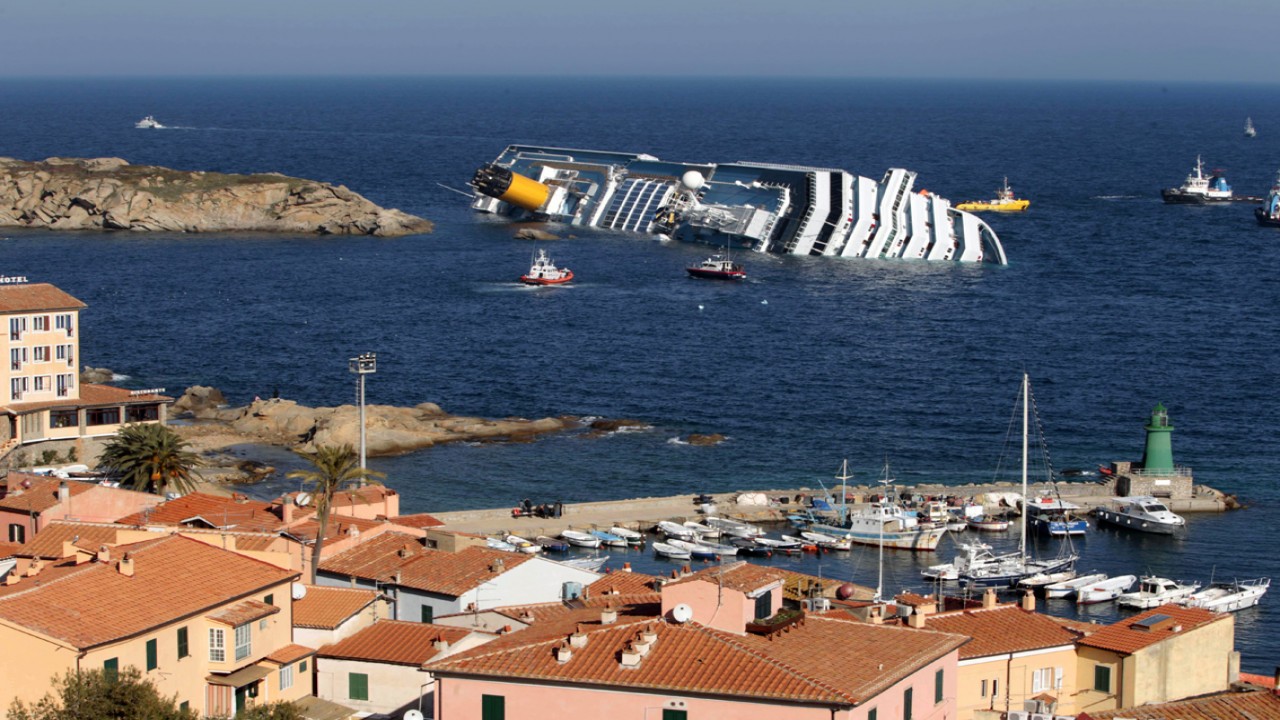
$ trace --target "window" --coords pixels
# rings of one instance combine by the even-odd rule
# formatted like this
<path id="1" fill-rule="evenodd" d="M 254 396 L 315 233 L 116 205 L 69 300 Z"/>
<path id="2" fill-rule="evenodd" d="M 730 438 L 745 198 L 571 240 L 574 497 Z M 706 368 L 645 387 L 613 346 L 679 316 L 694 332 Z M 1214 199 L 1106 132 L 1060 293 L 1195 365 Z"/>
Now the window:
<path id="1" fill-rule="evenodd" d="M 23 377 L 11 378 L 11 398 L 14 400 L 20 400 L 22 397 L 27 378 Z"/>
<path id="2" fill-rule="evenodd" d="M 52 389 L 52 380 L 51 376 L 44 375 L 46 376 L 34 376 L 34 390 L 37 392 L 47 391 Z"/>
<path id="3" fill-rule="evenodd" d="M 352 700 L 368 700 L 368 678 L 367 674 L 361 673 L 349 673 L 349 689 L 348 698 Z M 486 720 L 489 716 L 485 715 Z"/>
<path id="4" fill-rule="evenodd" d="M 177 629 L 177 657 L 180 659 L 190 656 L 189 648 L 188 627 L 182 627 Z"/>
<path id="5" fill-rule="evenodd" d="M 69 337 L 74 336 L 73 315 L 69 314 L 64 314 L 56 317 L 55 321 L 59 329 L 65 329 L 67 336 Z"/>
<path id="6" fill-rule="evenodd" d="M 913 688 L 908 688 L 904 690 L 903 703 L 903 720 L 911 720 L 913 716 L 912 714 L 913 708 Z"/>
<path id="7" fill-rule="evenodd" d="M 27 348 L 23 347 L 11 348 L 11 370 L 16 371 L 21 370 L 23 363 L 25 363 L 27 359 Z"/>
<path id="8" fill-rule="evenodd" d="M 77 410 L 55 410 L 50 412 L 50 428 L 76 427 L 79 425 Z"/>
<path id="9" fill-rule="evenodd" d="M 158 666 L 158 648 L 156 639 L 151 639 L 146 642 L 146 671 L 156 670 Z"/>
<path id="10" fill-rule="evenodd" d="M 51 359 L 50 350 L 50 346 L 37 346 L 33 348 L 34 362 L 40 363 L 43 362 L 49 362 Z"/>
<path id="11" fill-rule="evenodd" d="M 33 331 L 49 331 L 50 317 L 47 315 L 37 315 L 32 318 L 32 327 Z"/>
<path id="12" fill-rule="evenodd" d="M 299 663 L 299 672 L 306 673 L 308 665 L 306 660 L 304 660 Z"/>
<path id="13" fill-rule="evenodd" d="M 101 425 L 111 425 L 120 423 L 120 411 L 118 407 L 110 408 L 95 408 L 86 410 L 86 425 L 90 426 Z"/>
<path id="14" fill-rule="evenodd" d="M 285 665 L 280 668 L 279 675 L 279 690 L 285 690 L 290 688 L 293 686 L 294 678 L 294 667 L 291 665 Z"/>
<path id="15" fill-rule="evenodd" d="M 878 720 L 878 708 L 873 708 L 868 711 L 867 720 Z"/>
<path id="16" fill-rule="evenodd" d="M 70 390 L 74 385 L 74 376 L 71 374 L 59 374 L 56 379 L 57 391 L 57 396 L 62 397 L 68 396 Z"/>
<path id="17" fill-rule="evenodd" d="M 687 720 L 687 711 L 674 709 L 664 709 L 662 718 L 665 720 Z"/>
<path id="18" fill-rule="evenodd" d="M 481 720 L 505 720 L 505 697 L 493 695 L 482 695 L 482 711 Z M 670 710 L 664 710 L 663 715 L 663 720 L 680 720 L 667 715 Z"/>
<path id="19" fill-rule="evenodd" d="M 179 710 L 185 714 L 189 711 L 189 701 L 182 701 L 179 705 Z"/>
<path id="20" fill-rule="evenodd" d="M 1056 689 L 1061 686 L 1063 668 L 1046 667 L 1033 672 L 1033 692 L 1038 692 Z"/>
<path id="21" fill-rule="evenodd" d="M 159 419 L 158 405 L 140 405 L 138 406 L 129 406 L 127 409 L 127 422 L 142 422 L 155 421 Z"/>
<path id="22" fill-rule="evenodd" d="M 421 623 L 433 623 L 433 608 L 428 605 L 423 605 L 421 608 Z"/>
<path id="23" fill-rule="evenodd" d="M 944 669 L 937 669 L 935 676 L 935 704 L 943 702 L 944 692 Z"/>
<path id="24" fill-rule="evenodd" d="M 218 628 L 211 628 L 209 632 L 209 658 L 211 662 L 225 662 L 226 657 L 225 652 L 225 633 L 224 629 Z"/>
<path id="25" fill-rule="evenodd" d="M 765 592 L 756 598 L 755 607 L 755 612 L 756 618 L 768 618 L 773 615 L 772 606 L 772 592 Z"/>
<path id="26" fill-rule="evenodd" d="M 251 635 L 252 625 L 247 623 L 242 625 L 235 627 L 235 657 L 236 661 L 245 660 L 251 653 Z"/>
<path id="27" fill-rule="evenodd" d="M 1100 665 L 1096 665 L 1094 669 L 1094 690 L 1106 693 L 1111 693 L 1111 667 Z"/>
<path id="28" fill-rule="evenodd" d="M 10 319 L 10 336 L 13 341 L 21 340 L 22 335 L 26 328 L 26 318 L 17 317 Z"/>
<path id="29" fill-rule="evenodd" d="M 981 697 L 987 697 L 988 693 L 988 680 L 981 680 Z"/>
<path id="30" fill-rule="evenodd" d="M 992 688 L 991 693 L 993 697 L 998 696 L 998 679 L 992 679 Z"/>
<path id="31" fill-rule="evenodd" d="M 273 602 L 274 598 L 273 594 L 269 594 L 264 597 L 263 602 L 266 604 L 275 606 Z"/>
<path id="32" fill-rule="evenodd" d="M 8 541 L 12 543 L 21 544 L 25 544 L 25 526 L 17 523 L 12 523 L 9 525 L 8 536 Z"/>
<path id="33" fill-rule="evenodd" d="M 104 661 L 103 665 L 104 677 L 109 681 L 114 682 L 118 677 L 118 658 L 111 658 Z"/>

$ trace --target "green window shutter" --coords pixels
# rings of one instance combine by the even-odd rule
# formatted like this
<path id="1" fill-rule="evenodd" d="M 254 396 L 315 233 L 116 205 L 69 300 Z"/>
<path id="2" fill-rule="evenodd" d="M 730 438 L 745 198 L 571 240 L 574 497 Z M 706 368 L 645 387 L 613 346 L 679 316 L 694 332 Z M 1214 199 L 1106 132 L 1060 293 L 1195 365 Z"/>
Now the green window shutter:
<path id="1" fill-rule="evenodd" d="M 114 682 L 118 676 L 118 658 L 111 658 L 104 661 L 103 665 L 104 675 L 107 680 Z"/>
<path id="2" fill-rule="evenodd" d="M 1101 692 L 1111 692 L 1111 668 L 1103 665 L 1096 665 L 1094 669 L 1094 689 Z"/>
<path id="3" fill-rule="evenodd" d="M 177 657 L 180 659 L 190 656 L 189 648 L 188 627 L 182 627 L 177 629 Z"/>
<path id="4" fill-rule="evenodd" d="M 421 605 L 421 623 L 433 623 L 433 608 L 428 605 Z"/>
<path id="5" fill-rule="evenodd" d="M 944 669 L 937 669 L 935 677 L 935 704 L 943 702 L 944 692 Z"/>
<path id="6" fill-rule="evenodd" d="M 147 641 L 145 646 L 146 650 L 146 670 L 149 671 L 156 669 L 158 666 L 158 651 L 156 638 Z"/>
<path id="7" fill-rule="evenodd" d="M 669 709 L 664 709 L 663 712 L 662 720 L 687 720 L 687 711 L 683 710 Z"/>
<path id="8" fill-rule="evenodd" d="M 482 711 L 481 720 L 505 720 L 505 696 L 482 695 Z"/>
<path id="9" fill-rule="evenodd" d="M 179 705 L 179 710 L 184 713 L 187 713 L 189 710 L 189 701 L 182 701 Z"/>
<path id="10" fill-rule="evenodd" d="M 299 665 L 299 672 L 307 672 L 307 660 L 302 660 Z"/>
<path id="11" fill-rule="evenodd" d="M 912 720 L 913 702 L 913 688 L 908 688 L 904 690 L 903 709 L 903 720 Z"/>
<path id="12" fill-rule="evenodd" d="M 368 700 L 368 675 L 363 673 L 349 673 L 349 699 L 356 700 Z"/>

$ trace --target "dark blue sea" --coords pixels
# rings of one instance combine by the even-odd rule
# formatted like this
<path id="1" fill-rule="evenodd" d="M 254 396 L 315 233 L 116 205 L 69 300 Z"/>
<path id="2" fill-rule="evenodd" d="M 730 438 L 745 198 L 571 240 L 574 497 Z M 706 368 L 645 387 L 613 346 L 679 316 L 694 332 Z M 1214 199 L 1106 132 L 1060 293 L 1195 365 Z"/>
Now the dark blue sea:
<path id="1" fill-rule="evenodd" d="M 1248 510 L 1193 518 L 1185 539 L 1135 537 L 1099 530 L 1079 544 L 1083 568 L 1201 580 L 1277 574 L 1278 513 L 1280 233 L 1254 225 L 1251 206 L 1169 207 L 1160 202 L 1159 188 L 1179 184 L 1200 154 L 1243 194 L 1264 195 L 1280 167 L 1280 95 L 1273 86 L 862 81 L 761 79 L 579 79 L 103 80 L 0 81 L 0 155 L 22 158 L 117 156 L 136 164 L 241 173 L 274 171 L 343 184 L 372 200 L 435 220 L 435 234 L 401 238 L 96 234 L 0 231 L 0 273 L 54 283 L 87 302 L 82 349 L 85 363 L 112 368 L 134 387 L 218 386 L 237 404 L 274 392 L 307 404 L 352 403 L 355 389 L 346 360 L 365 350 L 378 352 L 378 370 L 368 383 L 369 403 L 438 403 L 450 412 L 493 417 L 571 415 L 642 419 L 654 429 L 593 439 L 570 434 L 521 444 L 456 445 L 372 462 L 404 495 L 406 512 L 512 505 L 521 499 L 574 501 L 697 492 L 812 486 L 833 476 L 844 458 L 868 482 L 888 458 L 902 483 L 989 481 L 1003 447 L 1021 373 L 1029 372 L 1055 468 L 1086 467 L 1142 455 L 1144 420 L 1158 401 L 1171 411 L 1175 460 L 1195 468 L 1197 481 L 1239 495 Z M 642 152 L 681 161 L 756 161 L 837 167 L 877 178 L 890 166 L 919 171 L 917 185 L 957 201 L 990 197 L 1004 176 L 1033 206 L 1022 216 L 990 218 L 1011 260 L 1007 267 L 747 256 L 750 282 L 734 286 L 688 280 L 681 269 L 709 251 L 643 237 L 551 228 L 577 237 L 552 244 L 552 256 L 580 277 L 571 287 L 531 290 L 515 284 L 533 249 L 506 224 L 471 214 L 467 199 L 440 186 L 463 187 L 474 169 L 513 142 Z M 1280 597 L 1235 618 L 1245 668 L 1269 673 L 1279 657 Z M 806 570 L 875 585 L 873 553 L 797 561 Z M 918 587 L 918 569 L 951 558 L 948 546 L 934 556 L 890 555 L 887 588 Z M 691 432 L 723 432 L 729 441 L 711 448 L 671 442 Z M 132 123 L 149 113 L 173 129 L 141 132 Z M 1117 611 L 1106 606 L 1082 615 L 1109 622 Z M 1259 137 L 1243 137 L 1244 117 L 1252 115 Z M 637 569 L 662 570 L 651 558 L 635 555 Z"/>

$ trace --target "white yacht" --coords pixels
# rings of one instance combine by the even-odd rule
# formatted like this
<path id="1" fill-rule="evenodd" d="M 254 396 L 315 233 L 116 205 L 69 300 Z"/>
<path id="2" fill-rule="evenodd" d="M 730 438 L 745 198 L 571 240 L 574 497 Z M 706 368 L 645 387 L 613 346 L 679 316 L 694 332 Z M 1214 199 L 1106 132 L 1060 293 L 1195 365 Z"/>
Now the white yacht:
<path id="1" fill-rule="evenodd" d="M 135 123 L 135 128 L 140 129 L 163 129 L 167 127 L 159 123 L 152 115 L 148 115 L 141 120 Z"/>
<path id="2" fill-rule="evenodd" d="M 1149 609 L 1169 603 L 1178 602 L 1191 595 L 1201 586 L 1195 583 L 1183 585 L 1171 579 L 1153 576 L 1145 576 L 1141 578 L 1138 591 L 1121 594 L 1118 599 L 1118 604 L 1122 606 L 1143 609 Z"/>
<path id="3" fill-rule="evenodd" d="M 1112 498 L 1112 506 L 1096 508 L 1095 513 L 1099 521 L 1115 525 L 1122 528 L 1157 534 L 1172 534 L 1185 526 L 1185 519 L 1169 510 L 1159 499 L 1148 496 L 1134 496 Z"/>
<path id="4" fill-rule="evenodd" d="M 992 549 L 990 545 L 981 542 L 959 543 L 962 553 L 954 558 L 952 562 L 930 566 L 921 573 L 925 578 L 934 581 L 955 581 L 959 579 L 961 574 L 986 566 L 999 566 L 1002 562 L 1019 560 L 1021 556 L 1017 553 L 998 556 L 992 553 Z"/>
<path id="5" fill-rule="evenodd" d="M 1217 612 L 1232 612 L 1257 605 L 1269 587 L 1270 578 L 1260 578 L 1252 580 L 1213 583 L 1208 587 L 1185 598 L 1181 604 L 1187 607 L 1200 608 Z"/>

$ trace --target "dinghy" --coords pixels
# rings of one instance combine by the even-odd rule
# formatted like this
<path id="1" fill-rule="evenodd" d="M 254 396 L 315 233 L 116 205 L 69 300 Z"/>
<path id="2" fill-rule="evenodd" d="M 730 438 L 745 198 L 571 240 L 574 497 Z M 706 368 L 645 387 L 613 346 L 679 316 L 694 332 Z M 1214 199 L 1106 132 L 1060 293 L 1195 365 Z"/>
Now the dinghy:
<path id="1" fill-rule="evenodd" d="M 1105 579 L 1076 589 L 1076 604 L 1091 604 L 1110 601 L 1116 599 L 1123 593 L 1128 591 L 1137 580 L 1135 575 L 1123 575 L 1112 578 Z"/>
<path id="2" fill-rule="evenodd" d="M 601 543 L 600 539 L 588 533 L 566 529 L 560 533 L 560 537 L 574 546 L 595 549 L 600 547 Z"/>
<path id="3" fill-rule="evenodd" d="M 691 558 L 691 552 L 678 548 L 668 543 L 662 542 L 654 542 L 651 546 L 658 557 L 677 560 L 687 560 Z"/>
<path id="4" fill-rule="evenodd" d="M 1107 579 L 1107 575 L 1103 573 L 1094 573 L 1047 585 L 1044 589 L 1047 598 L 1065 598 L 1074 595 L 1077 589 Z"/>

